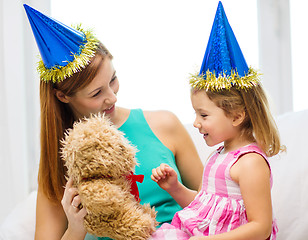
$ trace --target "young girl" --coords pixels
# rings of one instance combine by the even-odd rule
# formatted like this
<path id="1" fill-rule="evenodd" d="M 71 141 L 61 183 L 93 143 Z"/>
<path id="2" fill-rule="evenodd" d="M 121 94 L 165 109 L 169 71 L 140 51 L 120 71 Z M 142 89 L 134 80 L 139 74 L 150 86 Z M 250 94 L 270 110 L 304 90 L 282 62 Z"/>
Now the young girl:
<path id="1" fill-rule="evenodd" d="M 232 58 L 220 53 L 230 45 L 237 46 L 235 36 L 216 37 L 232 30 L 227 23 L 221 3 L 218 8 L 205 58 L 199 75 L 192 78 L 191 102 L 196 114 L 194 125 L 202 135 L 207 145 L 212 146 L 223 143 L 210 157 L 204 166 L 203 180 L 198 193 L 187 188 L 178 181 L 176 172 L 166 164 L 162 164 L 152 171 L 152 178 L 160 187 L 168 192 L 184 209 L 176 213 L 171 224 L 165 224 L 153 234 L 151 239 L 214 239 L 225 240 L 275 239 L 278 230 L 272 214 L 271 193 L 272 178 L 268 157 L 275 155 L 281 150 L 278 132 L 268 107 L 267 99 L 255 71 L 246 67 L 246 63 L 242 56 L 237 56 L 242 64 L 234 63 Z M 237 69 L 245 69 L 242 73 L 225 66 L 221 71 L 217 66 L 223 62 L 231 62 L 230 67 L 235 64 Z M 216 47 L 210 44 L 219 42 L 219 47 L 212 51 Z M 221 25 L 226 31 L 221 31 Z M 239 47 L 236 52 L 241 53 Z M 206 75 L 202 74 L 206 68 Z M 220 21 L 222 17 L 224 21 Z"/>

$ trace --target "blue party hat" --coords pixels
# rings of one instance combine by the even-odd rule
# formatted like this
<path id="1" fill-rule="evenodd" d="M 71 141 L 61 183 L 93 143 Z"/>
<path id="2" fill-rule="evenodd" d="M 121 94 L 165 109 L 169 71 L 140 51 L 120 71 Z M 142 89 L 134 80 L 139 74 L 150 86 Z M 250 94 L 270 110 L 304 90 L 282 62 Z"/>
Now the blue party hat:
<path id="1" fill-rule="evenodd" d="M 42 80 L 47 81 L 60 82 L 74 73 L 79 71 L 89 64 L 91 58 L 93 57 L 98 46 L 98 40 L 92 35 L 90 31 L 86 31 L 77 26 L 77 29 L 67 26 L 60 22 L 45 15 L 25 4 L 23 4 L 28 17 L 42 59 L 39 63 L 38 70 Z"/>
<path id="2" fill-rule="evenodd" d="M 212 90 L 230 89 L 233 85 L 239 88 L 248 88 L 254 86 L 259 82 L 258 73 L 254 70 L 248 67 L 239 45 L 229 23 L 222 4 L 220 0 L 219 2 L 215 17 L 202 64 L 199 74 L 191 76 L 190 83 L 193 88 Z"/>

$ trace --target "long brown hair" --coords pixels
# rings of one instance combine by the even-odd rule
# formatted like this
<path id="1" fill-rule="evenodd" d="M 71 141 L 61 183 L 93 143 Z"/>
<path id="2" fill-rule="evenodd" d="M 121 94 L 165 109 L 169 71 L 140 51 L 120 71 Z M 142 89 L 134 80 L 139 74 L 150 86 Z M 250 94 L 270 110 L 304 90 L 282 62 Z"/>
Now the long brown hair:
<path id="1" fill-rule="evenodd" d="M 248 140 L 256 142 L 266 155 L 270 157 L 279 153 L 280 151 L 286 148 L 280 144 L 280 139 L 278 129 L 271 113 L 266 95 L 260 83 L 256 86 L 245 90 L 233 87 L 229 90 L 213 91 L 208 91 L 206 92 L 210 100 L 211 100 L 219 107 L 224 110 L 226 116 L 231 116 L 239 111 L 245 111 L 245 118 L 241 125 L 241 134 Z"/>
<path id="2" fill-rule="evenodd" d="M 62 199 L 64 187 L 63 187 L 66 183 L 65 174 L 67 173 L 59 153 L 60 147 L 60 142 L 64 135 L 65 130 L 73 126 L 74 118 L 72 111 L 68 105 L 58 100 L 55 94 L 55 89 L 59 90 L 68 96 L 73 96 L 78 91 L 84 88 L 93 80 L 106 57 L 112 58 L 112 56 L 108 50 L 101 44 L 100 44 L 95 55 L 89 64 L 81 71 L 74 74 L 70 77 L 61 82 L 56 84 L 51 82 L 40 81 L 40 98 L 41 120 L 41 131 L 40 138 L 41 146 L 40 161 L 38 177 L 38 183 L 44 194 L 53 202 L 58 202 Z"/>

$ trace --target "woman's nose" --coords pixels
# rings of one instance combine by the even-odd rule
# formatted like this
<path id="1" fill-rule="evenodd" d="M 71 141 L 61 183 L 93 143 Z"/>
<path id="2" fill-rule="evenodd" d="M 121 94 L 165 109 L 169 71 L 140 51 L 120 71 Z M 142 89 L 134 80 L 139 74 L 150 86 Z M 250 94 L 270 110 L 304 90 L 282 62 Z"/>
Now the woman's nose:
<path id="1" fill-rule="evenodd" d="M 105 103 L 110 104 L 110 105 L 115 103 L 116 101 L 117 103 L 117 96 L 116 92 L 112 91 L 114 90 L 110 88 L 108 92 L 108 95 L 105 100 Z"/>

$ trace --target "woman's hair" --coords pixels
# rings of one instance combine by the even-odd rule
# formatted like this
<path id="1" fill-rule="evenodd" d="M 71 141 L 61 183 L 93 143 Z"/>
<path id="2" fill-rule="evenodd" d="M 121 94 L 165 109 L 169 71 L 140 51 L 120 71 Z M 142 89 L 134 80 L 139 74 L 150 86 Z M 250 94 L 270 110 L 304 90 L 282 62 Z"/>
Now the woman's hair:
<path id="1" fill-rule="evenodd" d="M 245 112 L 245 117 L 240 126 L 241 128 L 241 136 L 243 136 L 249 140 L 257 143 L 266 155 L 270 157 L 275 155 L 285 148 L 280 145 L 280 139 L 278 129 L 270 111 L 266 95 L 260 83 L 256 86 L 248 89 L 237 89 L 234 87 L 229 90 L 213 91 L 208 91 L 206 92 L 210 100 L 211 100 L 220 108 L 224 110 L 225 114 L 229 117 L 233 116 L 237 113 L 243 111 Z"/>
<path id="2" fill-rule="evenodd" d="M 65 175 L 66 171 L 63 160 L 61 159 L 59 151 L 60 149 L 60 141 L 63 139 L 65 130 L 73 126 L 74 118 L 72 111 L 68 105 L 58 100 L 55 94 L 55 89 L 59 90 L 68 96 L 73 96 L 78 91 L 87 86 L 94 78 L 103 63 L 103 60 L 107 57 L 111 59 L 113 58 L 109 51 L 100 43 L 94 57 L 92 58 L 90 63 L 82 71 L 74 73 L 72 76 L 59 83 L 40 81 L 40 98 L 41 120 L 41 129 L 40 140 L 41 144 L 40 155 L 40 161 L 38 177 L 39 186 L 47 197 L 54 202 L 59 202 L 62 198 L 64 189 L 63 187 L 66 183 Z"/>

